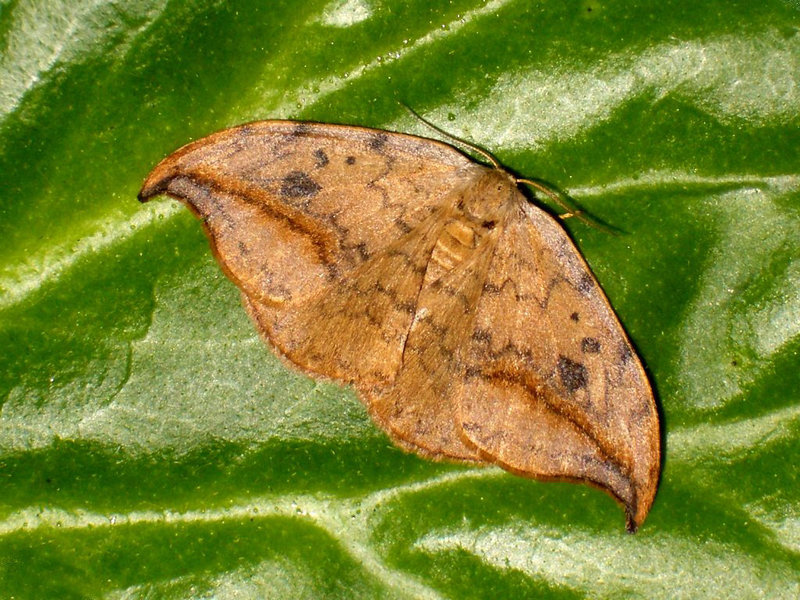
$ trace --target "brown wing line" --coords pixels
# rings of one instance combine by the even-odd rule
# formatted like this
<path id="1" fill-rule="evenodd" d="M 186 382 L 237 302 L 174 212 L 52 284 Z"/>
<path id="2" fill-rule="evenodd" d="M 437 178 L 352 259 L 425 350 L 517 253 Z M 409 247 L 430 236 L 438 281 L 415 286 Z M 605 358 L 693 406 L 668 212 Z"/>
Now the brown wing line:
<path id="1" fill-rule="evenodd" d="M 660 472 L 661 446 L 658 414 L 653 393 L 642 363 L 636 354 L 627 333 L 617 317 L 604 291 L 597 281 L 585 260 L 565 233 L 559 240 L 556 254 L 563 265 L 564 279 L 568 281 L 583 294 L 599 300 L 603 308 L 602 314 L 604 326 L 613 331 L 618 338 L 618 346 L 614 350 L 617 354 L 617 359 L 624 369 L 631 371 L 641 394 L 639 408 L 647 417 L 641 433 L 647 441 L 647 448 L 640 454 L 634 453 L 632 465 L 625 470 L 631 483 L 631 499 L 629 503 L 606 487 L 607 491 L 625 505 L 628 519 L 628 532 L 635 532 L 649 511 L 656 494 Z M 563 232 L 550 215 L 529 204 L 524 204 L 523 209 L 530 219 L 531 227 L 536 221 L 545 222 Z M 617 387 L 619 382 L 612 377 L 610 368 L 605 368 L 603 374 L 607 389 Z M 644 461 L 649 462 L 648 473 L 638 473 L 635 462 Z"/>
<path id="2" fill-rule="evenodd" d="M 234 195 L 240 200 L 271 218 L 278 219 L 294 231 L 308 238 L 317 249 L 318 258 L 326 264 L 333 264 L 336 255 L 332 249 L 337 244 L 333 235 L 323 230 L 318 221 L 313 215 L 276 200 L 275 197 L 256 185 L 242 183 L 231 177 L 213 176 L 200 169 L 188 174 L 177 174 L 163 181 L 163 189 L 155 192 L 152 196 L 165 193 L 185 204 L 197 216 L 202 220 L 209 235 L 214 235 L 206 223 L 206 219 L 186 196 L 166 190 L 172 182 L 177 182 L 194 187 L 198 192 L 212 192 Z M 209 198 L 221 212 L 224 218 L 224 209 L 218 199 L 210 194 Z M 242 282 L 232 279 L 238 285 Z"/>
<path id="3" fill-rule="evenodd" d="M 164 192 L 182 201 L 203 219 L 216 255 L 227 275 L 258 302 L 297 302 L 320 290 L 320 285 L 347 274 L 381 250 L 394 239 L 417 226 L 476 165 L 451 146 L 413 136 L 345 126 L 273 121 L 247 124 L 211 135 L 183 147 L 157 165 L 144 183 L 138 198 L 143 201 Z M 270 279 L 264 275 L 264 268 L 281 276 Z"/>
<path id="4" fill-rule="evenodd" d="M 585 482 L 603 488 L 625 506 L 630 530 L 636 527 L 645 517 L 655 491 L 651 468 L 653 433 L 652 395 L 631 352 L 625 362 L 617 348 L 629 344 L 606 299 L 585 263 L 553 219 L 522 204 L 515 223 L 511 223 L 490 268 L 493 276 L 484 286 L 483 303 L 470 340 L 472 361 L 467 367 L 467 383 L 459 403 L 463 432 L 484 457 L 516 473 L 531 477 Z M 637 411 L 649 415 L 650 421 L 638 422 Z M 547 445 L 552 435 L 559 453 Z M 582 341 L 590 339 L 588 355 Z M 636 439 L 627 439 L 629 430 Z M 509 424 L 511 416 L 520 420 Z"/>
<path id="5" fill-rule="evenodd" d="M 489 358 L 496 364 L 506 360 L 508 354 L 514 354 L 531 372 L 524 371 L 517 375 L 501 368 L 488 374 L 483 368 L 469 370 L 467 372 L 487 376 L 487 381 L 495 381 L 515 384 L 526 390 L 546 404 L 549 410 L 560 417 L 593 442 L 606 459 L 614 463 L 623 474 L 630 475 L 630 470 L 617 458 L 610 441 L 602 436 L 576 411 L 571 413 L 550 400 L 550 397 L 557 397 L 561 391 L 554 385 L 557 368 L 543 372 L 539 371 L 531 354 L 520 350 L 509 343 L 499 351 L 489 351 Z M 515 299 L 519 302 L 534 300 L 545 316 L 555 290 L 563 284 L 574 285 L 566 276 L 559 272 L 544 285 L 544 293 L 540 295 L 532 293 L 522 293 L 511 277 L 505 277 L 500 287 L 493 284 L 484 284 L 482 292 L 500 295 L 508 285 L 513 291 Z M 588 266 L 584 265 L 585 269 L 580 278 L 580 285 L 591 285 L 592 289 L 597 291 L 605 303 L 607 309 L 611 311 L 610 305 L 592 276 Z M 556 340 L 563 332 L 555 327 L 541 328 L 549 337 L 548 347 L 557 348 Z M 548 394 L 542 394 L 525 378 L 532 373 L 547 388 Z M 522 220 L 523 226 L 527 232 L 528 220 L 527 215 L 524 211 L 517 214 L 517 218 Z M 479 340 L 486 333 L 475 330 L 471 338 Z M 584 274 L 591 280 L 591 284 L 587 284 Z M 525 251 L 524 247 L 519 247 L 518 251 Z"/>
<path id="6" fill-rule="evenodd" d="M 489 384 L 503 386 L 510 384 L 518 386 L 531 396 L 546 405 L 547 409 L 573 428 L 579 433 L 592 441 L 603 458 L 614 465 L 620 474 L 626 477 L 630 477 L 630 468 L 619 461 L 609 441 L 597 435 L 586 423 L 586 419 L 581 419 L 579 415 L 560 407 L 549 398 L 558 394 L 550 383 L 551 375 L 542 378 L 547 389 L 547 393 L 543 393 L 525 377 L 529 372 L 523 372 L 517 375 L 501 368 L 496 370 L 478 369 L 471 368 L 466 371 L 466 378 L 478 377 Z M 489 355 L 493 361 L 498 362 L 503 352 Z"/>
<path id="7" fill-rule="evenodd" d="M 618 460 L 608 441 L 596 436 L 575 417 L 548 399 L 546 394 L 542 394 L 521 377 L 508 372 L 499 370 L 488 373 L 482 370 L 468 369 L 465 374 L 467 378 L 478 377 L 493 385 L 505 386 L 510 383 L 515 384 L 524 389 L 529 395 L 534 396 L 545 404 L 550 412 L 557 415 L 560 419 L 582 435 L 591 440 L 596 447 L 604 461 L 623 479 L 630 480 L 632 475 L 630 469 Z M 477 449 L 481 457 L 487 462 L 492 462 L 514 474 L 542 481 L 562 481 L 589 484 L 607 493 L 625 508 L 628 532 L 635 532 L 638 526 L 633 519 L 637 502 L 637 491 L 635 486 L 630 486 L 629 496 L 625 498 L 615 492 L 609 485 L 589 476 L 550 475 L 535 473 L 520 469 L 475 445 L 471 439 L 464 435 L 464 440 L 468 445 Z M 473 427 L 471 423 L 460 423 L 466 433 Z M 504 352 L 491 355 L 492 360 L 497 360 Z M 503 350 L 514 351 L 511 347 Z"/>

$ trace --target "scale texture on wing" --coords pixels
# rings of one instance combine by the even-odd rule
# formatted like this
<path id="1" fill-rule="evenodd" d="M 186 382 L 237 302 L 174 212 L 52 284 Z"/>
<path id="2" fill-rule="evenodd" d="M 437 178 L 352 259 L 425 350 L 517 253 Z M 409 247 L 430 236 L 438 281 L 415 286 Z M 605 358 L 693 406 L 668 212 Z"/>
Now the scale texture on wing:
<path id="1" fill-rule="evenodd" d="M 499 232 L 495 231 L 484 239 L 463 262 L 444 275 L 425 286 L 421 292 L 414 320 L 403 350 L 402 365 L 392 385 L 364 395 L 374 419 L 399 442 L 411 447 L 422 454 L 442 458 L 479 461 L 481 456 L 472 445 L 465 444 L 458 422 L 453 392 L 462 376 L 460 353 L 464 344 L 468 341 L 482 288 Z"/>
<path id="2" fill-rule="evenodd" d="M 398 444 L 426 456 L 496 464 L 530 478 L 579 480 L 605 489 L 625 506 L 630 531 L 641 525 L 654 499 L 659 473 L 660 445 L 656 405 L 643 368 L 603 293 L 579 253 L 557 221 L 525 200 L 510 172 L 478 165 L 451 147 L 432 140 L 358 127 L 266 120 L 229 129 L 187 145 L 161 162 L 147 178 L 138 197 L 144 201 L 164 192 L 181 200 L 202 218 L 217 260 L 241 291 L 245 306 L 260 332 L 280 356 L 306 373 L 353 385 L 377 422 Z"/>
<path id="3" fill-rule="evenodd" d="M 284 121 L 264 121 L 224 130 L 181 148 L 159 164 L 148 177 L 139 196 L 142 201 L 164 192 L 183 201 L 203 219 L 216 256 L 225 271 L 251 301 L 280 305 L 297 303 L 343 277 L 427 218 L 462 178 L 461 171 L 475 165 L 451 146 L 411 136 L 355 127 Z"/>
<path id="4" fill-rule="evenodd" d="M 450 207 L 445 205 L 435 211 L 419 225 L 362 264 L 345 278 L 334 282 L 302 303 L 277 310 L 267 304 L 251 304 L 250 310 L 275 347 L 293 363 L 308 371 L 321 374 L 345 383 L 356 385 L 359 390 L 367 391 L 391 385 L 400 369 L 404 345 L 414 317 L 427 266 Z"/>
<path id="5" fill-rule="evenodd" d="M 657 484 L 659 465 L 659 431 L 654 399 L 643 370 L 604 295 L 582 258 L 556 221 L 536 207 L 520 202 L 515 218 L 509 220 L 492 262 L 478 307 L 469 349 L 464 354 L 465 379 L 458 392 L 459 422 L 468 441 L 477 447 L 486 460 L 494 461 L 512 471 L 536 477 L 585 481 L 608 490 L 627 508 L 630 530 L 638 527 L 650 508 Z"/>

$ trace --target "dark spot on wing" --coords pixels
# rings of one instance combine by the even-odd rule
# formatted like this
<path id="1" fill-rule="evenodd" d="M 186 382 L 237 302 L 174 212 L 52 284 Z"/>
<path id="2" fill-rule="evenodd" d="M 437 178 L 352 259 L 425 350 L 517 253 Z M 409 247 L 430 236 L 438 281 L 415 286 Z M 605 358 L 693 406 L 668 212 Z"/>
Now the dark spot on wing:
<path id="1" fill-rule="evenodd" d="M 336 264 L 332 263 L 324 265 L 326 269 L 327 273 L 326 274 L 326 278 L 330 281 L 337 280 L 340 276 L 339 269 Z"/>
<path id="2" fill-rule="evenodd" d="M 577 290 L 583 294 L 587 294 L 592 290 L 594 286 L 594 282 L 592 277 L 587 273 L 583 273 L 580 278 L 577 284 Z"/>
<path id="3" fill-rule="evenodd" d="M 370 149 L 374 150 L 379 152 L 382 151 L 389 137 L 384 133 L 375 134 L 370 140 L 369 145 Z"/>
<path id="4" fill-rule="evenodd" d="M 471 339 L 477 342 L 487 344 L 491 343 L 492 337 L 491 333 L 487 330 L 477 328 L 479 329 L 475 329 L 471 337 Z"/>
<path id="5" fill-rule="evenodd" d="M 579 320 L 579 315 L 577 312 L 573 312 L 570 316 L 570 319 L 575 322 L 578 322 Z"/>
<path id="6" fill-rule="evenodd" d="M 352 165 L 356 163 L 356 158 L 353 156 L 350 156 L 346 157 L 345 161 L 347 165 Z"/>
<path id="7" fill-rule="evenodd" d="M 417 309 L 416 303 L 409 301 L 400 302 L 395 305 L 395 308 L 399 311 L 407 314 L 411 316 L 415 316 Z"/>
<path id="8" fill-rule="evenodd" d="M 587 370 L 583 364 L 574 361 L 562 355 L 558 360 L 557 367 L 560 378 L 563 384 L 569 392 L 574 392 L 581 388 L 585 388 L 588 380 L 588 374 Z"/>
<path id="9" fill-rule="evenodd" d="M 601 344 L 597 339 L 590 337 L 584 337 L 581 342 L 581 346 L 582 352 L 587 353 L 599 353 L 601 348 Z"/>
<path id="10" fill-rule="evenodd" d="M 622 343 L 619 350 L 619 356 L 622 363 L 625 364 L 629 362 L 632 359 L 633 355 L 632 351 L 629 345 L 625 343 Z"/>
<path id="11" fill-rule="evenodd" d="M 292 131 L 292 135 L 296 137 L 301 137 L 307 135 L 311 130 L 311 126 L 307 123 L 297 123 Z"/>
<path id="12" fill-rule="evenodd" d="M 294 198 L 311 198 L 317 195 L 322 188 L 312 179 L 305 173 L 298 171 L 294 171 L 289 173 L 283 178 L 280 190 L 282 196 Z"/>
<path id="13" fill-rule="evenodd" d="M 481 432 L 483 429 L 482 425 L 476 422 L 461 422 L 461 428 L 466 431 L 471 432 L 469 433 Z"/>
<path id="14" fill-rule="evenodd" d="M 464 376 L 467 380 L 476 378 L 477 377 L 482 377 L 483 373 L 479 367 L 473 366 L 468 366 L 464 371 Z"/>
<path id="15" fill-rule="evenodd" d="M 495 226 L 495 221 L 491 220 L 487 220 L 482 223 L 482 227 L 483 227 L 488 230 L 492 230 Z"/>
<path id="16" fill-rule="evenodd" d="M 313 154 L 316 162 L 316 168 L 323 168 L 329 163 L 329 159 L 325 151 L 321 149 L 316 149 Z"/>
<path id="17" fill-rule="evenodd" d="M 409 233 L 412 229 L 410 225 L 398 217 L 396 220 L 395 218 L 394 224 L 399 228 L 401 232 L 405 233 Z"/>

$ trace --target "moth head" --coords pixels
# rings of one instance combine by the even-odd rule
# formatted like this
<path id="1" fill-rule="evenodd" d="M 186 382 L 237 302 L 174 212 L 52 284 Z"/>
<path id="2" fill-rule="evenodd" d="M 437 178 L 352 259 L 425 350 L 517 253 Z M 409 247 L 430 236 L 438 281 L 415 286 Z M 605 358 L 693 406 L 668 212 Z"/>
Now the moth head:
<path id="1" fill-rule="evenodd" d="M 514 197 L 518 193 L 516 181 L 509 173 L 499 169 L 489 169 L 481 167 L 476 181 L 463 191 L 459 207 L 474 220 L 486 223 L 497 223 L 513 203 Z"/>

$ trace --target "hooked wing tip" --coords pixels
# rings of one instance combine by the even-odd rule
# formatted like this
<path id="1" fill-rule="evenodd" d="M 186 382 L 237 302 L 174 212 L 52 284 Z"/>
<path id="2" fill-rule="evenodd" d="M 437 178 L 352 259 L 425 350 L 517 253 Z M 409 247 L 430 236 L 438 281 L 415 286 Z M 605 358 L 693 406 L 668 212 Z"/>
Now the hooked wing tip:
<path id="1" fill-rule="evenodd" d="M 166 188 L 165 181 L 163 178 L 158 178 L 154 177 L 156 171 L 152 171 L 142 185 L 142 187 L 137 196 L 138 200 L 143 203 L 164 192 Z"/>
<path id="2" fill-rule="evenodd" d="M 138 200 L 143 203 L 153 198 L 166 192 L 171 181 L 174 177 L 174 173 L 165 172 L 159 164 L 148 176 L 142 185 L 142 187 L 137 196 Z"/>
<path id="3" fill-rule="evenodd" d="M 646 518 L 652 506 L 657 486 L 657 478 L 647 482 L 645 485 L 637 486 L 637 492 L 629 502 L 622 501 L 625 510 L 626 520 L 626 530 L 631 534 L 636 533 Z"/>
<path id="4" fill-rule="evenodd" d="M 137 195 L 137 198 L 139 202 L 144 203 L 151 199 L 154 195 L 150 194 L 143 188 Z"/>
<path id="5" fill-rule="evenodd" d="M 627 533 L 632 534 L 636 533 L 640 524 L 640 523 L 636 521 L 630 511 L 630 509 L 626 509 L 626 529 Z"/>
<path id="6" fill-rule="evenodd" d="M 179 150 L 164 159 L 155 166 L 147 176 L 137 196 L 138 200 L 143 203 L 155 197 L 168 192 L 168 189 L 175 178 L 181 175 L 183 166 L 180 159 L 184 154 Z"/>

